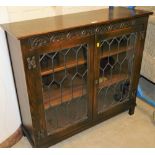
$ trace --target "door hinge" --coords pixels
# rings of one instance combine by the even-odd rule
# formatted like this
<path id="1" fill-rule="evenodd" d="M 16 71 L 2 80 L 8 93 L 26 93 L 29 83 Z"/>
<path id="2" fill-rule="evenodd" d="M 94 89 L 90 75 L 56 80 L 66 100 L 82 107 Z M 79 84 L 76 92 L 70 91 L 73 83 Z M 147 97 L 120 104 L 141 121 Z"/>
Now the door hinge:
<path id="1" fill-rule="evenodd" d="M 27 58 L 28 68 L 29 70 L 37 68 L 36 67 L 36 63 L 35 56 L 31 56 L 33 57 L 29 57 Z"/>

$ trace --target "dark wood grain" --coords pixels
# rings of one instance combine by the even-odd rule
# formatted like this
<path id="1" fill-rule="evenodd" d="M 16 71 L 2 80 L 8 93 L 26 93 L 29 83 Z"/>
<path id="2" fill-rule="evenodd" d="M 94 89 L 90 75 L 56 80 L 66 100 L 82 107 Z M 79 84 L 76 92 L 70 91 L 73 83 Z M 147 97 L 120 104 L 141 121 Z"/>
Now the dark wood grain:
<path id="1" fill-rule="evenodd" d="M 129 110 L 129 114 L 133 114 L 134 112 L 136 96 L 136 91 L 138 83 L 145 38 L 147 26 L 148 18 L 152 13 L 147 11 L 131 10 L 121 7 L 115 7 L 113 10 L 105 9 L 67 15 L 58 16 L 13 23 L 1 25 L 6 32 L 7 39 L 17 91 L 22 121 L 22 127 L 25 135 L 27 136 L 33 147 L 46 147 L 56 143 L 72 135 L 90 127 L 100 122 L 118 114 L 126 110 Z M 69 48 L 77 47 L 82 44 L 88 46 L 87 56 L 80 57 L 79 62 L 80 66 L 88 68 L 87 81 L 83 94 L 81 90 L 81 83 L 76 81 L 75 98 L 83 95 L 87 95 L 86 103 L 87 105 L 87 117 L 82 120 L 82 122 L 74 123 L 70 123 L 67 127 L 63 126 L 55 132 L 49 131 L 53 126 L 46 121 L 46 112 L 50 109 L 57 107 L 59 107 L 62 100 L 67 101 L 72 99 L 71 92 L 66 88 L 62 97 L 58 93 L 58 89 L 54 87 L 54 92 L 49 89 L 46 90 L 47 86 L 43 86 L 42 78 L 50 74 L 56 74 L 64 70 L 65 68 L 72 69 L 78 64 L 73 58 L 65 66 L 60 61 L 53 71 L 50 65 L 49 67 L 42 68 L 40 64 L 40 55 L 57 52 Z M 121 81 L 128 80 L 127 74 L 121 73 L 113 74 L 112 79 L 108 74 L 100 80 L 100 60 L 109 57 L 114 57 L 131 50 L 130 45 L 127 50 L 123 44 L 118 51 L 118 45 L 114 46 L 109 50 L 106 46 L 100 46 L 102 40 L 128 34 L 130 33 L 136 33 L 138 37 L 135 49 L 135 56 L 134 65 L 132 66 L 133 74 L 131 75 L 132 81 L 132 86 L 130 91 L 128 100 L 125 100 L 123 104 L 117 104 L 113 106 L 109 106 L 109 109 L 105 109 L 102 113 L 97 113 L 98 105 L 97 90 L 117 84 Z M 65 118 L 61 118 L 61 122 L 65 122 Z M 80 111 L 80 108 L 75 107 L 71 109 L 76 109 Z M 52 113 L 52 117 L 55 117 L 54 113 Z M 48 96 L 50 96 L 50 101 L 48 97 Z"/>
<path id="2" fill-rule="evenodd" d="M 24 68 L 23 68 L 26 74 L 27 94 L 28 92 L 29 98 L 29 106 L 31 110 L 31 117 L 33 124 L 33 129 L 34 135 L 33 133 L 34 139 L 34 145 L 38 145 L 38 144 L 41 139 L 46 137 L 46 124 L 44 107 L 43 102 L 43 95 L 41 95 L 42 93 L 41 79 L 39 67 L 40 66 L 39 61 L 39 55 L 38 55 L 33 51 L 35 53 L 29 52 L 28 53 L 26 48 L 23 43 L 21 47 L 22 50 L 23 56 L 23 58 Z M 32 58 L 35 54 L 35 59 L 36 67 L 34 68 L 29 69 L 28 64 L 27 58 L 33 59 Z"/>
<path id="3" fill-rule="evenodd" d="M 120 7 L 115 7 L 113 10 L 105 9 L 98 10 L 85 12 L 72 14 L 67 15 L 63 15 L 45 18 L 32 20 L 7 24 L 1 26 L 6 30 L 6 31 L 19 39 L 25 38 L 28 37 L 35 35 L 43 34 L 51 32 L 56 32 L 73 28 L 75 28 L 92 25 L 99 24 L 104 24 L 112 22 L 117 21 L 125 20 L 148 15 L 152 14 L 151 12 L 139 10 L 130 10 L 126 8 Z"/>
<path id="4" fill-rule="evenodd" d="M 135 62 L 133 70 L 133 79 L 132 77 L 133 85 L 132 90 L 130 95 L 131 95 L 132 104 L 130 106 L 129 113 L 130 115 L 134 114 L 134 112 L 136 104 L 136 96 L 138 84 L 140 76 L 140 72 L 142 60 L 143 53 L 145 40 L 146 33 L 147 27 L 147 22 L 145 22 L 144 27 L 144 29 L 140 31 L 138 35 L 138 39 L 136 47 L 137 49 L 136 51 Z"/>

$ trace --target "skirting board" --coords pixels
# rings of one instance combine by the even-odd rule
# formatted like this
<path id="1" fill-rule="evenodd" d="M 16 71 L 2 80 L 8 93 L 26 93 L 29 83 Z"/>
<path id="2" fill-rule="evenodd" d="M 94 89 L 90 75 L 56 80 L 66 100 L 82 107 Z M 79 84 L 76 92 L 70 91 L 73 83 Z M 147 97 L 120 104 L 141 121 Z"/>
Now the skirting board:
<path id="1" fill-rule="evenodd" d="M 23 133 L 21 127 L 21 125 L 13 134 L 4 141 L 1 143 L 0 144 L 0 148 L 9 148 L 13 146 L 15 144 L 23 137 Z"/>

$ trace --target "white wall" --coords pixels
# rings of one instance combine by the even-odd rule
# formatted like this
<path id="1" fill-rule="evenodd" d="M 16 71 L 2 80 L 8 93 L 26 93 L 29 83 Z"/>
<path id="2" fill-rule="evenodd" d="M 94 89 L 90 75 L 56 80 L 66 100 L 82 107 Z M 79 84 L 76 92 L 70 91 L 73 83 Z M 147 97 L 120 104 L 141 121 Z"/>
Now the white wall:
<path id="1" fill-rule="evenodd" d="M 21 123 L 18 107 L 17 101 L 14 84 L 12 73 L 9 56 L 4 32 L 0 27 L 0 143 L 4 141 L 7 138 L 19 127 Z M 5 7 L 0 7 L 0 23 L 8 22 L 8 15 L 7 8 Z"/>
<path id="2" fill-rule="evenodd" d="M 54 16 L 62 14 L 67 14 L 71 13 L 87 11 L 92 10 L 100 9 L 106 7 L 100 6 L 102 7 L 89 6 L 91 7 L 83 6 L 77 6 L 79 7 L 69 6 L 64 7 L 62 6 L 56 6 L 40 7 L 36 7 L 32 6 L 34 7 L 6 7 L 8 14 L 9 23 L 10 22 L 19 21 L 32 19 L 45 17 L 50 16 Z"/>
<path id="3" fill-rule="evenodd" d="M 11 68 L 8 51 L 6 44 L 6 42 L 4 33 L 0 28 L 0 81 L 0 143 L 2 142 L 12 134 L 19 127 L 21 123 L 20 119 L 18 106 L 13 79 Z M 47 7 L 0 7 L 0 23 L 19 21 L 37 18 L 47 17 L 48 16 L 53 16 L 61 14 L 66 14 L 70 13 L 86 11 L 91 10 L 105 8 L 103 7 L 60 7 L 51 6 Z"/>
<path id="4" fill-rule="evenodd" d="M 5 36 L 4 31 L 3 32 L 0 28 L 0 68 L 0 143 L 10 136 L 20 125 L 21 121 L 20 120 L 19 112 L 18 108 L 16 95 L 15 91 L 14 84 L 10 62 L 9 58 L 8 51 L 6 44 Z"/>

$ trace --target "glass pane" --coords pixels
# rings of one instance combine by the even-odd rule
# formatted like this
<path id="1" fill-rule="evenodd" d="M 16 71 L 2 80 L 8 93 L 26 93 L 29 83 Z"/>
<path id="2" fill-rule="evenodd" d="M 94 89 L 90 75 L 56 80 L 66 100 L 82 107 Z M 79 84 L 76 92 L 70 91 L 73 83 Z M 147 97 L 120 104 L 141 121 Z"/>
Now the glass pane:
<path id="1" fill-rule="evenodd" d="M 97 98 L 98 102 L 97 105 L 98 109 L 98 113 L 102 113 L 103 112 L 109 108 L 118 104 L 122 104 L 123 103 L 129 99 L 129 94 L 131 87 L 131 83 L 132 83 L 131 79 L 133 62 L 134 60 L 135 48 L 137 37 L 137 33 L 131 33 L 129 34 L 128 34 L 112 38 L 109 38 L 101 41 L 100 65 L 99 72 L 99 86 L 97 90 Z"/>
<path id="2" fill-rule="evenodd" d="M 88 48 L 87 44 L 83 44 L 78 46 L 58 51 L 54 51 L 46 53 L 47 54 L 40 55 L 40 62 L 42 78 L 42 83 L 43 97 L 46 119 L 47 129 L 47 133 L 50 134 L 57 132 L 75 124 L 84 121 L 88 118 L 87 103 L 88 105 L 87 88 L 87 75 L 88 71 L 87 66 L 87 48 Z"/>

